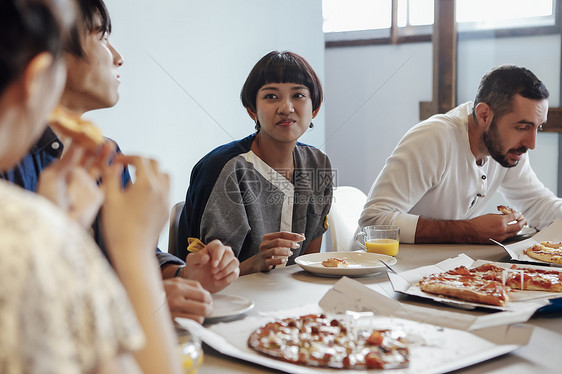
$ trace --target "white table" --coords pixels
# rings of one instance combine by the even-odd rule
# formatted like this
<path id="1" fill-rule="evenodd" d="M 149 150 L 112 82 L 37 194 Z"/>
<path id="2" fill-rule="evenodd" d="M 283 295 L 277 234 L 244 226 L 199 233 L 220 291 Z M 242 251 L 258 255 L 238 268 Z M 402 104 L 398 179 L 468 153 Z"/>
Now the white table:
<path id="1" fill-rule="evenodd" d="M 221 293 L 241 296 L 254 300 L 256 307 L 250 314 L 260 311 L 267 311 L 290 308 L 318 302 L 339 278 L 319 277 L 303 271 L 297 264 L 265 273 L 257 273 L 241 277 Z M 509 354 L 457 371 L 461 373 L 507 373 L 511 374 L 524 373 L 562 373 L 562 313 L 553 313 L 534 317 L 527 323 L 535 327 L 529 344 Z M 402 271 L 436 263 L 447 258 L 454 257 L 461 252 L 475 259 L 482 259 L 492 261 L 509 261 L 510 258 L 504 250 L 497 246 L 487 245 L 401 245 L 395 270 Z M 199 371 L 200 374 L 233 373 L 269 373 L 277 371 L 226 356 L 206 347 L 204 365 Z M 371 288 L 379 290 L 383 289 L 388 295 L 403 302 L 415 303 L 411 298 L 394 292 L 385 272 L 354 279 Z"/>

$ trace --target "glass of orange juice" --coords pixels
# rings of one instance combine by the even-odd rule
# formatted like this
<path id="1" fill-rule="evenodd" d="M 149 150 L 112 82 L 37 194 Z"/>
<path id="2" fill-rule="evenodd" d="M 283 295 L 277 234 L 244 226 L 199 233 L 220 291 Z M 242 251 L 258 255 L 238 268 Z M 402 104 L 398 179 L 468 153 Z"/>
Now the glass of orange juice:
<path id="1" fill-rule="evenodd" d="M 178 340 L 178 349 L 184 374 L 197 374 L 198 369 L 202 366 L 203 360 L 203 352 L 200 339 L 187 328 L 176 325 L 176 332 Z"/>
<path id="2" fill-rule="evenodd" d="M 370 226 L 363 227 L 361 231 L 357 235 L 357 239 L 362 248 L 364 248 L 367 252 L 378 253 L 392 256 L 396 256 L 398 254 L 399 244 L 399 227 L 388 225 L 376 225 Z"/>

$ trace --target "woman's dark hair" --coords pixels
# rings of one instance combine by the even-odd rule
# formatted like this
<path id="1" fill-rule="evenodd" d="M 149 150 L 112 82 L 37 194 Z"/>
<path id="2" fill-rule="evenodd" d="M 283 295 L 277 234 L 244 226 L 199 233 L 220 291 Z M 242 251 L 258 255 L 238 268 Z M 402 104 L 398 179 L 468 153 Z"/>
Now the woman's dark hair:
<path id="1" fill-rule="evenodd" d="M 43 52 L 50 52 L 55 58 L 59 56 L 62 47 L 66 40 L 67 29 L 70 22 L 74 22 L 74 7 L 63 9 L 65 3 L 67 7 L 73 3 L 57 0 L 1 0 L 0 5 L 0 93 L 2 93 L 11 82 L 20 76 L 28 64 L 34 57 Z"/>
<path id="2" fill-rule="evenodd" d="M 107 9 L 103 1 L 104 0 L 77 0 L 78 16 L 78 22 L 76 22 L 70 33 L 70 40 L 65 50 L 69 53 L 84 58 L 86 57 L 82 45 L 82 37 L 87 34 L 92 33 L 111 33 L 111 20 Z M 101 23 L 99 27 L 95 24 L 96 17 L 99 17 Z"/>
<path id="3" fill-rule="evenodd" d="M 322 86 L 318 77 L 308 62 L 302 57 L 292 52 L 285 51 L 281 52 L 277 51 L 272 51 L 260 59 L 252 69 L 245 82 L 240 95 L 243 106 L 256 112 L 256 100 L 259 89 L 264 85 L 270 83 L 295 83 L 304 85 L 309 89 L 313 107 L 313 111 L 318 109 L 323 99 L 323 95 Z"/>
<path id="4" fill-rule="evenodd" d="M 498 119 L 512 110 L 512 99 L 517 94 L 529 99 L 540 100 L 549 98 L 549 92 L 543 83 L 529 70 L 525 68 L 511 65 L 503 65 L 493 69 L 484 76 L 481 81 L 478 89 L 474 103 L 473 115 L 476 119 L 475 109 L 478 104 L 482 102 L 488 104 L 494 112 L 494 118 Z"/>

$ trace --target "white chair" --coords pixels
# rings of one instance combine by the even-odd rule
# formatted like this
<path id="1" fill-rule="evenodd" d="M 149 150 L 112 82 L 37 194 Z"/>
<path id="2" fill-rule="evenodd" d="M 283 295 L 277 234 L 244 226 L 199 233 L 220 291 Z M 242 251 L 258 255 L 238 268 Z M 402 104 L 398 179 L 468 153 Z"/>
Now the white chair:
<path id="1" fill-rule="evenodd" d="M 328 215 L 328 220 L 332 242 L 332 251 L 348 251 L 352 249 L 352 245 L 354 241 L 359 219 L 367 199 L 367 196 L 360 190 L 354 187 L 348 186 L 341 186 L 335 188 L 333 192 L 333 199 L 331 209 Z"/>
<path id="2" fill-rule="evenodd" d="M 177 203 L 172 207 L 170 217 L 169 232 L 168 253 L 175 255 L 177 254 L 177 239 L 179 222 L 181 213 L 183 209 L 185 202 L 182 201 Z"/>

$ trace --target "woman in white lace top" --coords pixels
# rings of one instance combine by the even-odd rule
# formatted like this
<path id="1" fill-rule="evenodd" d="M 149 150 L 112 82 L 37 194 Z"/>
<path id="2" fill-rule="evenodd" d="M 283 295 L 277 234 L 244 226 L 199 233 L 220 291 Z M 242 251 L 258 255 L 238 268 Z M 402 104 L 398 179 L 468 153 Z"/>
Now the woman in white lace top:
<path id="1" fill-rule="evenodd" d="M 53 202 L 0 180 L 0 372 L 5 374 L 38 373 L 180 373 L 180 368 L 174 345 L 175 339 L 166 304 L 160 298 L 163 292 L 160 274 L 153 252 L 155 241 L 167 218 L 169 181 L 155 162 L 137 157 L 118 158 L 111 167 L 103 165 L 86 170 L 84 161 L 100 160 L 100 155 L 87 155 L 80 148 L 74 148 L 45 172 L 40 183 Z M 61 49 L 65 35 L 74 21 L 73 0 L 1 0 L 0 5 L 0 171 L 11 168 L 23 157 L 45 128 L 47 115 L 58 101 L 65 79 L 66 71 Z M 85 225 L 102 204 L 105 235 L 117 276 L 87 233 L 71 216 Z M 136 183 L 125 190 L 120 187 L 120 175 L 123 164 L 132 164 L 137 172 Z M 103 186 L 97 186 L 95 179 L 103 174 Z"/>

